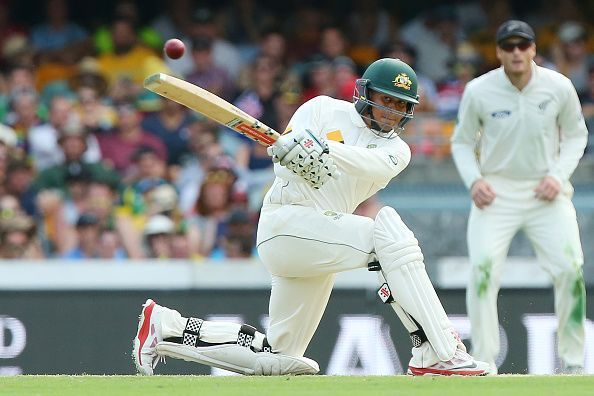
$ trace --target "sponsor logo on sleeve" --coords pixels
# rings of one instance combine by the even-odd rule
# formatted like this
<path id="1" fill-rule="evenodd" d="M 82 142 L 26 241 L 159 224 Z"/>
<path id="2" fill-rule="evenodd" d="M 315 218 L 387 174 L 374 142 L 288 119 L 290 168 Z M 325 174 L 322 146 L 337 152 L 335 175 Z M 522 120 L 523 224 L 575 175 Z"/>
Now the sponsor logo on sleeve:
<path id="1" fill-rule="evenodd" d="M 336 130 L 325 133 L 328 140 L 336 141 L 337 142 L 345 144 L 344 143 L 344 139 L 342 134 L 340 130 Z"/>

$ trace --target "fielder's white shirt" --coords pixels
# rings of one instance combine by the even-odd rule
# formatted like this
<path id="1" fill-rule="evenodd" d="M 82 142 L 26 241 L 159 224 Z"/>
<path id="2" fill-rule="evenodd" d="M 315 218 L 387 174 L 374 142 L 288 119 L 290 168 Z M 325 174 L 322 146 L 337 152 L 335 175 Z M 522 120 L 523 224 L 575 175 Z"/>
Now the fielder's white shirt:
<path id="1" fill-rule="evenodd" d="M 320 209 L 346 213 L 352 213 L 360 203 L 385 187 L 391 179 L 401 172 L 409 163 L 411 155 L 409 146 L 398 137 L 391 139 L 378 137 L 368 128 L 352 103 L 323 96 L 319 96 L 308 101 L 299 108 L 290 120 L 288 128 L 295 129 L 308 129 L 316 136 L 324 138 L 329 143 L 330 154 L 342 175 L 337 179 L 330 179 L 320 189 L 316 190 L 298 176 L 279 164 L 275 164 L 274 168 L 276 179 L 264 198 L 263 211 L 269 205 L 292 204 L 316 207 Z"/>
<path id="2" fill-rule="evenodd" d="M 459 110 L 457 124 L 451 140 L 453 158 L 466 186 L 470 188 L 475 180 L 488 175 L 497 175 L 520 180 L 537 180 L 547 175 L 553 176 L 563 184 L 568 181 L 583 154 L 588 134 L 577 94 L 570 80 L 559 73 L 533 64 L 531 81 L 520 91 L 510 82 L 502 67 L 487 73 L 469 82 L 465 88 Z M 477 141 L 479 145 L 479 161 L 476 155 Z"/>

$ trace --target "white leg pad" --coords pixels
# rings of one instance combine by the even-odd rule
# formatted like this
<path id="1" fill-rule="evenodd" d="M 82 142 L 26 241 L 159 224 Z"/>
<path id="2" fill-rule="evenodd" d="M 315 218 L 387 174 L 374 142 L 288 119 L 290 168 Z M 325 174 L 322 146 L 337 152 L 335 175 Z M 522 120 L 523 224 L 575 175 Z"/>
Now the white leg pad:
<path id="1" fill-rule="evenodd" d="M 246 375 L 261 375 L 265 376 L 278 375 L 294 375 L 315 374 L 319 373 L 319 365 L 313 360 L 303 357 L 296 357 L 265 352 L 255 352 L 248 348 L 234 344 L 226 344 L 203 347 L 196 347 L 164 341 L 156 344 L 156 350 L 158 355 L 194 362 L 227 370 Z"/>
<path id="2" fill-rule="evenodd" d="M 426 272 L 423 260 L 423 256 L 414 235 L 402 221 L 400 217 L 393 208 L 383 207 L 378 213 L 375 220 L 374 237 L 375 251 L 395 301 L 420 324 L 437 355 L 442 361 L 447 361 L 452 358 L 460 342 L 454 329 L 446 314 Z"/>
<path id="3" fill-rule="evenodd" d="M 390 305 L 397 315 L 408 332 L 411 333 L 420 329 L 418 327 L 410 317 L 396 301 L 392 301 Z M 380 285 L 382 285 L 387 282 L 382 271 L 377 271 L 378 278 Z"/>

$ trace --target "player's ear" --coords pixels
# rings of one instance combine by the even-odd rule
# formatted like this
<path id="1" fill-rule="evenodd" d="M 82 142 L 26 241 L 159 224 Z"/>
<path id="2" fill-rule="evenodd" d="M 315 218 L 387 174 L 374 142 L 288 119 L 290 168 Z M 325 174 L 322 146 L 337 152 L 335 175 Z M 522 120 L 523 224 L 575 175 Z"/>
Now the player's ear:
<path id="1" fill-rule="evenodd" d="M 496 56 L 499 61 L 502 61 L 502 54 L 503 52 L 501 48 L 498 47 L 500 46 L 496 46 Z"/>

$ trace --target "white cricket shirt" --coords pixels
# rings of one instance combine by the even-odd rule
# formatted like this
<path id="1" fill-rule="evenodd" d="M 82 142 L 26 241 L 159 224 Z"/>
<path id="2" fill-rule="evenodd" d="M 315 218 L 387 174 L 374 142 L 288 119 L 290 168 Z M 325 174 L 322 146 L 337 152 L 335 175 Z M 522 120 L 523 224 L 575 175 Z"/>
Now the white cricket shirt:
<path id="1" fill-rule="evenodd" d="M 303 104 L 295 113 L 288 124 L 292 130 L 307 129 L 317 136 L 322 137 L 328 142 L 331 155 L 342 175 L 337 179 L 331 179 L 317 190 L 312 187 L 298 176 L 279 164 L 275 164 L 274 168 L 276 179 L 264 198 L 264 210 L 267 205 L 292 204 L 311 206 L 326 210 L 347 213 L 352 213 L 360 203 L 385 187 L 391 179 L 401 172 L 409 163 L 411 155 L 409 146 L 398 137 L 391 139 L 378 137 L 367 127 L 352 103 L 320 95 Z"/>
<path id="2" fill-rule="evenodd" d="M 520 91 L 510 82 L 502 67 L 487 73 L 469 82 L 465 88 L 459 109 L 457 123 L 451 140 L 453 158 L 466 186 L 470 188 L 475 180 L 486 175 L 497 175 L 520 180 L 537 180 L 549 174 L 562 183 L 567 182 L 583 154 L 588 135 L 577 94 L 570 80 L 559 73 L 533 64 L 531 81 Z M 476 155 L 477 142 L 480 160 Z"/>

